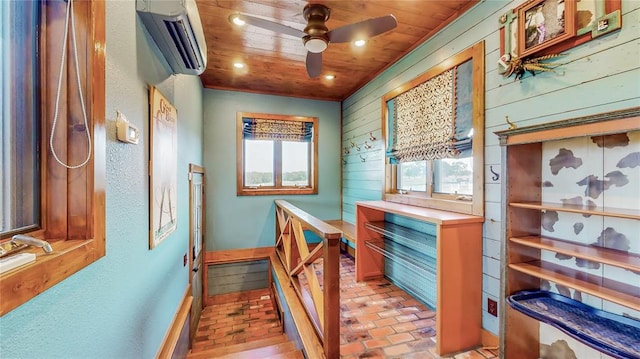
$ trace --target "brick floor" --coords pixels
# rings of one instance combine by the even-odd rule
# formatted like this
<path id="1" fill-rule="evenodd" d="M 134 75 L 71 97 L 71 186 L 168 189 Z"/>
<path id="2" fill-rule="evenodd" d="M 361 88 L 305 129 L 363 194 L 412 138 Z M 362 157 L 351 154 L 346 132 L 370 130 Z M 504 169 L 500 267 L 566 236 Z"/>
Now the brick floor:
<path id="1" fill-rule="evenodd" d="M 340 281 L 341 299 L 341 357 L 345 359 L 366 358 L 406 358 L 435 359 L 440 358 L 435 352 L 435 313 L 414 299 L 408 294 L 385 279 L 374 280 L 358 283 L 355 279 L 355 264 L 352 258 L 344 254 L 341 257 Z M 497 358 L 497 350 L 479 349 L 457 354 L 448 358 L 460 359 L 464 358 L 483 359 Z"/>
<path id="2" fill-rule="evenodd" d="M 340 283 L 341 309 L 341 321 L 340 350 L 342 359 L 370 358 L 441 359 L 435 352 L 435 313 L 414 299 L 408 294 L 385 279 L 367 281 L 359 283 L 355 281 L 355 264 L 350 256 L 343 254 L 341 258 L 341 279 Z M 230 345 L 282 334 L 267 288 L 263 293 L 257 292 L 255 297 L 237 302 L 208 306 L 203 311 L 193 347 L 195 351 Z M 488 359 L 497 358 L 497 351 L 486 348 L 480 348 L 468 352 L 460 353 L 445 358 L 452 359 Z"/>
<path id="3" fill-rule="evenodd" d="M 255 291 L 253 298 L 242 299 L 236 302 L 219 304 L 208 306 L 203 309 L 192 348 L 194 352 L 209 349 L 217 348 L 280 335 L 283 334 L 267 288 L 263 291 Z"/>

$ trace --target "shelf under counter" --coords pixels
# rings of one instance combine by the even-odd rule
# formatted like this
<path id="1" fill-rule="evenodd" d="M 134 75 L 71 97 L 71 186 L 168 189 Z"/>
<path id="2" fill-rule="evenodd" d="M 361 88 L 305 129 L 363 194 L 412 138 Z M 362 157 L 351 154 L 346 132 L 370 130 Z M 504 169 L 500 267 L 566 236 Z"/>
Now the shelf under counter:
<path id="1" fill-rule="evenodd" d="M 537 278 L 550 281 L 606 300 L 635 310 L 640 312 L 640 288 L 621 283 L 610 279 L 597 276 L 578 271 L 552 263 L 541 261 L 534 261 L 525 263 L 513 263 L 508 265 L 509 269 Z"/>
<path id="2" fill-rule="evenodd" d="M 517 243 L 528 247 L 551 251 L 553 252 L 614 266 L 636 272 L 640 272 L 640 256 L 634 254 L 613 249 L 606 248 L 593 245 L 588 245 L 545 237 L 531 236 L 525 237 L 513 237 L 508 239 L 512 242 Z"/>
<path id="3" fill-rule="evenodd" d="M 634 209 L 617 208 L 609 207 L 599 207 L 579 205 L 545 202 L 509 202 L 509 207 L 528 209 L 552 211 L 572 213 L 610 217 L 640 220 L 640 210 Z"/>

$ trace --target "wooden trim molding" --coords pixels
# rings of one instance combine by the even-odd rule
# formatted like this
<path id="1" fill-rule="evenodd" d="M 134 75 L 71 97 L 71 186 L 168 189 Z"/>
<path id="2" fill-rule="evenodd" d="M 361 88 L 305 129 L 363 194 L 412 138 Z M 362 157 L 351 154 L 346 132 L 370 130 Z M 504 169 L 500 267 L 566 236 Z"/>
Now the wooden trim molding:
<path id="1" fill-rule="evenodd" d="M 94 262 L 105 255 L 105 177 L 106 169 L 105 89 L 105 2 L 101 0 L 76 2 L 74 9 L 80 33 L 85 34 L 79 41 L 78 52 L 82 88 L 85 93 L 86 108 L 93 145 L 93 156 L 85 167 L 69 170 L 57 164 L 50 151 L 42 151 L 41 207 L 42 219 L 41 228 L 25 234 L 46 240 L 52 245 L 53 253 L 45 254 L 39 249 L 27 249 L 37 255 L 35 262 L 0 275 L 0 316 L 5 314 Z M 41 25 L 42 80 L 41 112 L 41 148 L 48 149 L 54 111 L 60 48 L 60 41 L 47 38 L 56 34 L 62 22 L 58 21 L 65 14 L 57 7 L 65 7 L 64 2 L 43 2 L 43 21 Z M 57 152 L 60 158 L 72 164 L 80 163 L 85 158 L 87 149 L 83 131 L 77 131 L 70 119 L 81 113 L 75 81 L 69 80 L 62 91 L 57 130 L 54 138 Z M 73 59 L 68 59 L 67 68 L 73 69 Z M 72 194 L 68 188 L 75 188 Z"/>
<path id="2" fill-rule="evenodd" d="M 186 289 L 181 303 L 177 310 L 165 336 L 158 352 L 155 358 L 172 358 L 181 336 L 181 333 L 189 316 L 193 299 L 191 295 L 191 285 L 189 284 Z"/>

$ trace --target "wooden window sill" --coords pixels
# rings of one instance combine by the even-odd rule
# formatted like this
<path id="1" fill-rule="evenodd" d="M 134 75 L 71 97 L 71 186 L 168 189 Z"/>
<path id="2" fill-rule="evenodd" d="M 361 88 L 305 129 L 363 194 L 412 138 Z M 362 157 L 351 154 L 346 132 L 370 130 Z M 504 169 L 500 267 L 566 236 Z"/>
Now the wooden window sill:
<path id="1" fill-rule="evenodd" d="M 392 194 L 388 193 L 383 195 L 383 200 L 386 201 L 395 203 L 404 204 L 453 212 L 474 215 L 482 215 L 478 213 L 474 213 L 474 201 L 449 199 L 437 198 L 407 194 Z"/>
<path id="2" fill-rule="evenodd" d="M 50 242 L 54 252 L 46 255 L 40 248 L 26 248 L 25 252 L 35 253 L 37 257 L 35 262 L 13 269 L 0 275 L 0 292 L 2 296 L 0 303 L 0 317 L 24 303 L 99 259 L 93 238 L 88 240 L 66 240 Z"/>
<path id="3" fill-rule="evenodd" d="M 245 188 L 237 192 L 237 196 L 251 196 L 274 195 L 313 195 L 318 193 L 316 188 L 308 187 L 310 188 Z"/>

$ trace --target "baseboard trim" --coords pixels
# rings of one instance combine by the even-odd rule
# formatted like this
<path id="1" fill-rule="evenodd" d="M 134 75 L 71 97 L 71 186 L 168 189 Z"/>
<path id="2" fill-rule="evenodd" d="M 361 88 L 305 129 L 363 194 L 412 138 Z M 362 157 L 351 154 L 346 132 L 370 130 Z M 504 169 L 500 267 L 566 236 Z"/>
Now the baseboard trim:
<path id="1" fill-rule="evenodd" d="M 499 344 L 499 337 L 496 336 L 492 333 L 482 328 L 481 333 L 481 338 L 482 346 L 485 347 L 494 348 L 498 348 Z"/>
<path id="2" fill-rule="evenodd" d="M 171 358 L 177 346 L 183 328 L 191 310 L 191 306 L 193 301 L 191 286 L 190 283 L 186 289 L 182 301 L 175 314 L 171 324 L 164 338 L 161 346 L 155 358 Z"/>

